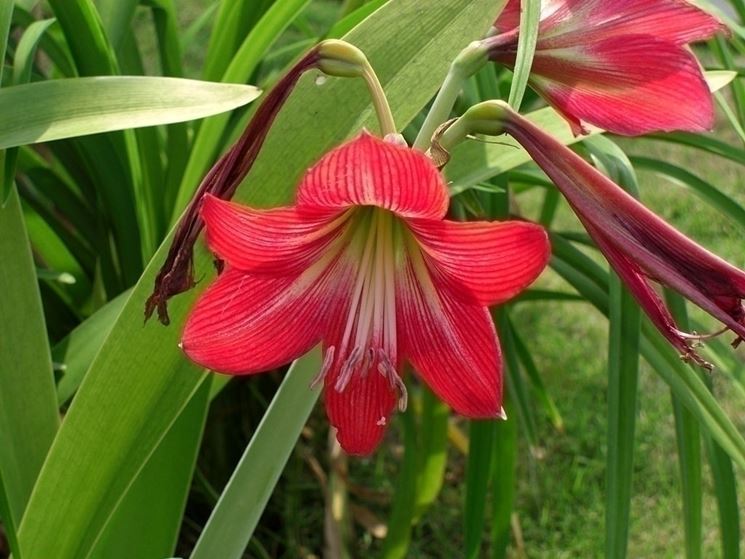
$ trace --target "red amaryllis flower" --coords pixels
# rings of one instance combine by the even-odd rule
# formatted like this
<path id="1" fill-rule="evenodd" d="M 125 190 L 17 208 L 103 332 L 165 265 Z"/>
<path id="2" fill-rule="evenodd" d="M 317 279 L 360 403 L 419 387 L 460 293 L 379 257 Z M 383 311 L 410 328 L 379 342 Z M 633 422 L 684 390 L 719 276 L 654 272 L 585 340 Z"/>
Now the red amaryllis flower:
<path id="1" fill-rule="evenodd" d="M 200 298 L 186 323 L 181 346 L 191 359 L 209 368 L 231 374 L 253 374 L 273 368 L 297 358 L 322 340 L 324 360 L 316 382 L 324 382 L 326 410 L 344 450 L 354 454 L 369 454 L 378 444 L 397 402 L 404 408 L 407 394 L 400 373 L 407 360 L 435 393 L 462 415 L 479 419 L 502 416 L 501 356 L 495 329 L 486 306 L 505 302 L 530 284 L 545 267 L 550 251 L 544 229 L 528 222 L 456 222 L 443 220 L 448 206 L 448 191 L 436 168 L 423 153 L 364 134 L 329 153 L 308 171 L 298 188 L 296 205 L 262 211 L 206 196 L 202 210 L 209 247 L 227 263 L 222 273 Z"/>
<path id="2" fill-rule="evenodd" d="M 710 93 L 696 58 L 686 45 L 691 42 L 707 39 L 725 28 L 717 19 L 682 0 L 543 0 L 537 47 L 531 73 L 530 83 L 553 107 L 567 118 L 576 134 L 583 132 L 582 121 L 618 134 L 637 135 L 655 131 L 685 130 L 692 131 L 709 130 L 713 125 L 713 107 Z M 509 0 L 503 12 L 494 24 L 498 34 L 486 40 L 491 59 L 512 67 L 515 61 L 521 0 Z"/>
<path id="3" fill-rule="evenodd" d="M 498 116 L 505 131 L 519 142 L 561 191 L 593 239 L 654 324 L 681 354 L 683 358 L 711 368 L 695 351 L 691 342 L 702 337 L 679 331 L 671 314 L 650 284 L 650 280 L 673 289 L 719 320 L 741 340 L 745 338 L 745 309 L 742 304 L 745 293 L 745 273 L 705 249 L 671 226 L 576 154 L 501 102 L 494 102 Z"/>

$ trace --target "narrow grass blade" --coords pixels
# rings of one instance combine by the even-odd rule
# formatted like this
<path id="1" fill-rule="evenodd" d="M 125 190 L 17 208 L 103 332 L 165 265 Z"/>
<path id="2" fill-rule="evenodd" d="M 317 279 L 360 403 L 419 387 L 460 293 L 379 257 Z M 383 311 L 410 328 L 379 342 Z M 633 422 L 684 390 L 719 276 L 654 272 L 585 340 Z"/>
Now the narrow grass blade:
<path id="1" fill-rule="evenodd" d="M 527 87 L 537 42 L 541 11 L 541 0 L 521 0 L 521 12 L 518 42 L 513 80 L 509 94 L 508 103 L 518 112 Z"/>
<path id="2" fill-rule="evenodd" d="M 233 473 L 195 546 L 190 559 L 209 559 L 218 557 L 222 559 L 240 559 L 243 554 L 275 485 L 316 401 L 318 391 L 309 396 L 309 386 L 320 366 L 320 353 L 316 350 L 292 365 L 255 432 L 250 442 Z"/>
<path id="3" fill-rule="evenodd" d="M 17 531 L 38 474 L 59 425 L 50 354 L 35 269 L 17 192 L 12 190 L 7 205 L 0 209 L 0 261 L 6 264 L 0 267 L 0 337 L 0 451 L 0 513 L 16 559 L 23 557 L 18 545 Z"/>
<path id="4" fill-rule="evenodd" d="M 631 161 L 637 168 L 649 170 L 669 179 L 689 189 L 697 196 L 728 217 L 741 228 L 745 229 L 745 208 L 733 198 L 712 184 L 676 165 L 655 159 L 638 156 L 632 156 Z"/>
<path id="5" fill-rule="evenodd" d="M 564 423 L 558 408 L 550 394 L 547 390 L 536 365 L 527 346 L 511 321 L 510 326 L 515 353 L 532 384 L 533 391 L 541 403 L 546 414 L 556 430 L 560 432 L 564 430 Z"/>
<path id="6" fill-rule="evenodd" d="M 741 514 L 738 502 L 737 482 L 731 458 L 710 437 L 706 437 L 705 442 L 718 506 L 721 544 L 722 548 L 722 559 L 737 559 L 741 557 L 740 548 L 740 522 Z"/>
<path id="7" fill-rule="evenodd" d="M 616 274 L 612 272 L 609 277 L 609 300 L 608 401 L 608 417 L 605 526 L 606 532 L 606 557 L 613 559 L 624 559 L 627 554 L 632 490 L 635 429 L 638 404 L 639 355 L 641 331 L 641 312 L 633 297 Z M 612 140 L 603 136 L 596 136 L 584 142 L 598 168 L 632 195 L 638 198 L 638 184 L 634 169 L 628 157 Z"/>
<path id="8" fill-rule="evenodd" d="M 5 56 L 12 18 L 14 2 L 6 0 L 5 2 L 0 3 L 0 86 L 2 83 L 2 77 L 5 64 Z M 12 178 L 13 173 L 6 171 L 6 157 L 4 152 L 0 149 L 0 209 L 5 206 L 11 191 L 13 185 Z"/>
<path id="9" fill-rule="evenodd" d="M 642 327 L 641 354 L 650 364 L 661 378 L 669 385 L 676 396 L 739 466 L 745 468 L 745 440 L 726 413 L 707 388 L 696 372 L 689 366 L 681 362 L 678 356 L 671 349 L 668 343 L 654 329 L 648 321 L 644 321 Z M 560 258 L 555 256 L 550 266 L 555 270 L 603 314 L 608 314 L 607 285 L 607 274 L 595 264 L 591 263 L 589 276 L 575 266 L 575 262 L 582 265 L 582 261 L 564 247 Z M 599 277 L 591 270 L 593 266 L 601 272 Z M 558 245 L 554 244 L 554 254 Z"/>
<path id="10" fill-rule="evenodd" d="M 491 525 L 492 559 L 506 559 L 508 548 L 511 538 L 511 520 L 515 502 L 515 494 L 518 483 L 517 478 L 518 428 L 516 419 L 512 416 L 513 410 L 507 397 L 504 407 L 509 418 L 505 421 L 498 421 L 495 426 L 494 451 L 492 462 L 492 491 L 492 516 Z"/>
<path id="11" fill-rule="evenodd" d="M 388 524 L 388 531 L 381 554 L 382 559 L 405 559 L 408 555 L 408 550 L 411 539 L 411 526 L 416 513 L 417 469 L 417 430 L 413 411 L 410 406 L 406 411 L 398 416 L 403 429 L 404 455 L 397 478 L 394 498 Z"/>
<path id="12" fill-rule="evenodd" d="M 118 73 L 118 66 L 115 54 L 109 42 L 99 15 L 92 0 L 79 0 L 72 2 L 65 0 L 49 0 L 49 4 L 62 28 L 68 45 L 80 76 L 112 75 Z"/>
<path id="13" fill-rule="evenodd" d="M 51 80 L 0 89 L 0 110 L 5 116 L 0 123 L 0 149 L 39 142 L 116 130 L 191 120 L 233 109 L 246 104 L 258 97 L 260 91 L 254 87 L 232 84 L 220 84 L 175 78 L 129 77 L 104 77 Z"/>
<path id="14" fill-rule="evenodd" d="M 419 451 L 416 490 L 416 520 L 418 520 L 426 510 L 436 499 L 442 486 L 447 460 L 447 443 L 448 423 L 450 412 L 449 407 L 438 399 L 428 388 L 422 386 L 422 408 L 419 425 Z"/>
<path id="15" fill-rule="evenodd" d="M 481 545 L 484 537 L 486 520 L 485 516 L 489 482 L 492 476 L 492 460 L 494 453 L 494 445 L 497 420 L 471 420 L 470 425 L 469 449 L 466 473 L 466 489 L 464 509 L 464 558 L 469 559 L 475 559 L 481 556 Z"/>
<path id="16" fill-rule="evenodd" d="M 205 381 L 165 436 L 131 486 L 111 517 L 94 548 L 88 556 L 89 559 L 121 559 L 170 557 L 174 551 L 190 486 L 208 408 L 210 383 Z"/>
<path id="17" fill-rule="evenodd" d="M 109 41 L 115 51 L 119 48 L 124 38 L 127 34 L 131 33 L 130 24 L 140 0 L 97 0 L 96 5 L 98 11 L 100 15 L 102 26 Z"/>

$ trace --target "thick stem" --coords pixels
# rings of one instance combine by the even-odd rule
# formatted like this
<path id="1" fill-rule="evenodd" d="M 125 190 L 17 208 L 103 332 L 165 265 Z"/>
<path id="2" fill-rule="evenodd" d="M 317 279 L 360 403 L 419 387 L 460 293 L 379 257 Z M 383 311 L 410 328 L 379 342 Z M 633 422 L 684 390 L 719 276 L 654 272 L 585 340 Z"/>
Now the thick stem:
<path id="1" fill-rule="evenodd" d="M 451 65 L 444 82 L 415 140 L 413 147 L 424 151 L 430 146 L 432 137 L 438 127 L 449 118 L 452 109 L 465 81 L 479 70 L 488 61 L 486 45 L 481 41 L 477 41 L 468 45 L 456 58 Z"/>

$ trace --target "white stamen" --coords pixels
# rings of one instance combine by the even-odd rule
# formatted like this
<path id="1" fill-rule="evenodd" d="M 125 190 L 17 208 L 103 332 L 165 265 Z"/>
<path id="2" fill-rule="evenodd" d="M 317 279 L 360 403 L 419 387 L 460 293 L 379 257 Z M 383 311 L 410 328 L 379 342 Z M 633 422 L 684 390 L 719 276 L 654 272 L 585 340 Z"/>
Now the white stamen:
<path id="1" fill-rule="evenodd" d="M 342 392 L 346 387 L 351 379 L 352 374 L 360 363 L 363 355 L 363 351 L 361 347 L 355 347 L 351 354 L 349 356 L 344 364 L 334 387 L 337 392 Z"/>
<path id="2" fill-rule="evenodd" d="M 335 350 L 335 346 L 330 346 L 326 351 L 321 369 L 311 382 L 310 387 L 311 390 L 315 388 L 318 384 L 324 380 L 330 369 L 333 362 Z"/>

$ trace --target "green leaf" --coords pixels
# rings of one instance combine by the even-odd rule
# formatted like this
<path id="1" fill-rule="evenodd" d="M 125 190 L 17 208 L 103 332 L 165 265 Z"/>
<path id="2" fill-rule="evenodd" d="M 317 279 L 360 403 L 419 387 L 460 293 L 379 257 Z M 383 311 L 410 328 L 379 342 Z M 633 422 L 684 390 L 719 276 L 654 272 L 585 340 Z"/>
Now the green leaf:
<path id="1" fill-rule="evenodd" d="M 309 386 L 321 366 L 320 351 L 315 351 L 292 365 L 264 415 L 200 536 L 189 559 L 241 559 L 248 543 L 278 480 L 283 468 L 276 466 L 285 464 L 312 409 L 318 396 L 318 391 L 310 391 Z"/>
<path id="2" fill-rule="evenodd" d="M 14 56 L 12 84 L 17 85 L 29 82 L 33 66 L 35 54 L 39 43 L 47 29 L 56 21 L 53 19 L 47 19 L 33 22 L 25 31 L 18 43 Z"/>
<path id="3" fill-rule="evenodd" d="M 411 526 L 416 513 L 417 469 L 417 457 L 418 435 L 413 411 L 410 406 L 406 411 L 398 416 L 403 429 L 404 455 L 396 482 L 394 497 L 388 525 L 388 532 L 384 541 L 381 555 L 382 559 L 405 559 L 408 555 L 408 550 L 411 539 Z"/>
<path id="4" fill-rule="evenodd" d="M 115 50 L 118 49 L 125 35 L 131 32 L 130 24 L 140 0 L 97 0 L 96 4 L 100 17 L 102 26 L 111 44 Z"/>
<path id="5" fill-rule="evenodd" d="M 487 493 L 492 471 L 492 460 L 497 420 L 471 420 L 470 425 L 469 448 L 466 472 L 466 491 L 464 509 L 464 558 L 469 559 L 475 559 L 481 556 L 481 547 L 484 531 Z"/>
<path id="6" fill-rule="evenodd" d="M 0 110 L 5 116 L 0 122 L 0 149 L 33 143 L 137 127 L 158 125 L 195 119 L 234 109 L 257 98 L 261 91 L 253 87 L 233 84 L 222 84 L 175 78 L 130 77 L 103 77 L 50 80 L 0 89 Z"/>
<path id="7" fill-rule="evenodd" d="M 79 75 L 84 76 L 112 75 L 118 73 L 118 66 L 115 54 L 110 44 L 95 6 L 92 0 L 77 0 L 73 3 L 66 0 L 47 0 L 61 26 L 67 43 L 74 59 Z"/>
<path id="8" fill-rule="evenodd" d="M 14 555 L 18 559 L 22 557 L 18 547 L 17 530 L 38 474 L 59 425 L 50 354 L 35 269 L 17 192 L 13 188 L 7 205 L 0 209 L 0 261 L 6 264 L 0 267 L 0 314 L 0 409 L 0 512 Z"/>
<path id="9" fill-rule="evenodd" d="M 448 406 L 441 401 L 427 387 L 422 387 L 422 409 L 419 425 L 420 430 L 418 460 L 415 523 L 436 499 L 442 486 L 447 460 L 447 435 L 450 410 Z"/>
<path id="10" fill-rule="evenodd" d="M 104 342 L 131 293 L 127 291 L 111 301 L 79 325 L 52 349 L 52 358 L 54 362 L 62 367 L 63 375 L 57 385 L 57 398 L 60 405 L 68 401 L 73 395 L 82 381 L 87 371 Z"/>
<path id="11" fill-rule="evenodd" d="M 491 479 L 492 483 L 492 516 L 491 523 L 492 555 L 493 559 L 506 559 L 508 546 L 511 540 L 512 528 L 511 522 L 515 501 L 515 495 L 517 484 L 518 426 L 515 418 L 511 417 L 513 410 L 508 397 L 506 398 L 504 407 L 508 416 L 508 420 L 496 422 L 494 438 Z"/>
<path id="12" fill-rule="evenodd" d="M 93 559 L 113 559 L 154 558 L 168 557 L 173 553 L 181 526 L 182 517 L 191 484 L 191 480 L 208 408 L 209 382 L 204 382 L 168 432 L 124 496 L 105 528 L 89 557 Z M 214 557 L 229 557 L 219 554 Z"/>
<path id="13" fill-rule="evenodd" d="M 186 313 L 199 291 L 213 276 L 211 257 L 201 249 L 195 257 L 195 277 L 204 278 L 198 288 L 171 301 L 172 326 L 165 328 L 155 323 L 142 324 L 144 304 L 168 249 L 167 240 L 148 266 L 78 390 L 31 498 L 20 533 L 21 549 L 31 557 L 74 559 L 87 556 L 115 507 L 135 477 L 204 378 L 176 347 Z M 423 13 L 419 0 L 394 0 L 379 10 L 346 37 L 369 54 L 390 94 L 391 105 L 401 121 L 409 121 L 432 96 L 447 68 L 447 61 L 470 41 L 473 28 L 488 27 L 490 0 L 443 0 Z M 373 115 L 363 85 L 356 80 L 332 80 L 320 89 L 311 77 L 301 82 L 277 121 L 250 176 L 249 187 L 241 186 L 235 198 L 260 206 L 280 205 L 290 198 L 299 175 L 326 150 L 357 131 Z M 405 33 L 413 25 L 423 25 L 432 35 Z M 273 462 L 275 468 L 281 469 L 284 464 Z M 310 390 L 306 397 L 316 398 Z"/>
<path id="14" fill-rule="evenodd" d="M 541 0 L 521 0 L 521 11 L 518 41 L 513 79 L 509 95 L 508 102 L 514 110 L 519 111 L 528 83 L 537 43 L 541 12 Z"/>

